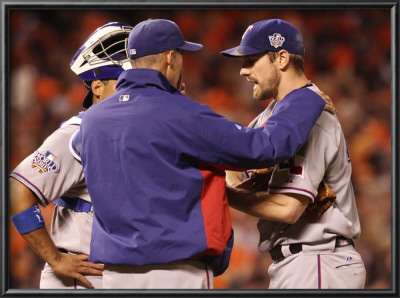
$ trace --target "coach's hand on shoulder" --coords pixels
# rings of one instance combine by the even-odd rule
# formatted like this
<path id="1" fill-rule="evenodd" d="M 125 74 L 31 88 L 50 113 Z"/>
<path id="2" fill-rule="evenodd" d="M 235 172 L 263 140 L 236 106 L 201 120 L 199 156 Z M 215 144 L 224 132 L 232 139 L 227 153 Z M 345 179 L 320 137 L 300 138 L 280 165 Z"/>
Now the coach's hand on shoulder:
<path id="1" fill-rule="evenodd" d="M 326 103 L 324 110 L 329 112 L 329 113 L 333 114 L 333 115 L 337 113 L 337 111 L 332 101 L 329 96 L 325 94 L 325 93 L 321 91 L 317 91 L 316 93 L 321 96 L 321 97 Z"/>
<path id="2" fill-rule="evenodd" d="M 77 279 L 83 284 L 89 288 L 93 288 L 93 285 L 83 275 L 96 275 L 101 276 L 103 271 L 104 265 L 100 264 L 96 264 L 88 261 L 88 256 L 84 254 L 76 255 L 65 253 L 59 253 L 59 257 L 51 264 L 49 264 L 53 270 L 56 274 Z"/>
<path id="3" fill-rule="evenodd" d="M 185 88 L 186 86 L 184 82 L 182 82 L 180 86 L 180 91 L 182 95 L 186 95 Z"/>

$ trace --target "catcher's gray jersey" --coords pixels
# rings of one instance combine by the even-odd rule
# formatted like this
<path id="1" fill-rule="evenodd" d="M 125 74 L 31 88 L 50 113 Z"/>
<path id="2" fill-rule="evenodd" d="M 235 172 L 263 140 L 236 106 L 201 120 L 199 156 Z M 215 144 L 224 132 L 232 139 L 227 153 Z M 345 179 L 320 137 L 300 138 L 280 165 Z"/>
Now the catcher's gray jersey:
<path id="1" fill-rule="evenodd" d="M 53 216 L 50 235 L 52 239 L 57 247 L 61 248 L 73 253 L 80 253 L 89 254 L 91 229 L 93 217 L 93 212 L 91 207 L 89 194 L 85 182 L 83 171 L 81 164 L 72 154 L 70 148 L 70 140 L 72 136 L 80 127 L 81 119 L 75 116 L 67 121 L 58 129 L 49 136 L 39 148 L 20 163 L 13 171 L 10 175 L 22 183 L 34 192 L 44 207 L 62 197 L 71 204 L 75 206 L 73 209 L 56 205 Z M 85 212 L 79 212 L 73 211 L 84 206 Z"/>
<path id="2" fill-rule="evenodd" d="M 260 234 L 259 251 L 267 252 L 278 244 L 290 244 L 294 243 L 313 244 L 321 243 L 340 235 L 350 238 L 358 238 L 360 234 L 360 225 L 351 179 L 351 163 L 344 136 L 337 116 L 324 111 L 321 115 L 312 129 L 306 142 L 293 158 L 276 165 L 269 184 L 269 193 L 295 193 L 307 196 L 313 201 L 317 193 L 318 186 L 323 178 L 337 196 L 333 204 L 316 223 L 308 223 L 302 217 L 294 224 L 289 226 L 284 223 L 263 220 L 259 220 L 258 227 Z M 273 112 L 274 107 L 277 102 L 273 101 L 249 126 L 259 128 Z M 315 91 L 320 90 L 314 85 L 308 88 Z M 334 241 L 329 243 L 334 246 Z"/>

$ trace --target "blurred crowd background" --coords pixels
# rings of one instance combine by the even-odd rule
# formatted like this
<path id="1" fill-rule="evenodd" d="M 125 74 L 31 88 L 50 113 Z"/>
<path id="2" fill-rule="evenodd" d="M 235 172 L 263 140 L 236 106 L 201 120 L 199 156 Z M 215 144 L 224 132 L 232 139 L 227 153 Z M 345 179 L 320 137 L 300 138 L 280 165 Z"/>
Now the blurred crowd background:
<path id="1" fill-rule="evenodd" d="M 204 47 L 203 51 L 185 55 L 183 77 L 186 84 L 186 93 L 195 100 L 208 105 L 214 110 L 229 119 L 246 125 L 267 106 L 268 102 L 257 102 L 252 99 L 252 85 L 239 75 L 241 60 L 223 57 L 219 52 L 238 44 L 245 29 L 251 24 L 267 18 L 281 18 L 295 25 L 303 34 L 306 47 L 305 59 L 307 76 L 331 97 L 337 109 L 348 145 L 353 167 L 353 181 L 362 227 L 361 238 L 356 241 L 356 247 L 363 257 L 367 271 L 366 289 L 391 289 L 391 134 L 391 47 L 390 10 L 369 10 L 324 10 L 320 9 L 290 10 L 260 8 L 243 10 L 237 9 L 129 9 L 106 10 L 50 10 L 31 10 L 25 9 L 11 10 L 9 16 L 9 58 L 10 73 L 9 90 L 9 151 L 10 171 L 29 154 L 35 150 L 60 123 L 82 110 L 81 101 L 87 91 L 82 83 L 68 67 L 74 53 L 87 37 L 98 27 L 110 21 L 121 21 L 133 25 L 149 18 L 164 18 L 173 20 L 180 26 L 187 40 L 202 43 Z M 256 227 L 257 219 L 232 210 L 233 225 L 236 237 L 230 267 L 223 275 L 215 279 L 215 289 L 266 289 L 269 283 L 267 269 L 271 261 L 270 256 L 257 252 L 258 234 Z M 30 249 L 10 224 L 10 266 L 11 288 L 38 288 L 40 272 L 44 263 Z M 50 224 L 53 208 L 42 208 L 46 221 Z"/>

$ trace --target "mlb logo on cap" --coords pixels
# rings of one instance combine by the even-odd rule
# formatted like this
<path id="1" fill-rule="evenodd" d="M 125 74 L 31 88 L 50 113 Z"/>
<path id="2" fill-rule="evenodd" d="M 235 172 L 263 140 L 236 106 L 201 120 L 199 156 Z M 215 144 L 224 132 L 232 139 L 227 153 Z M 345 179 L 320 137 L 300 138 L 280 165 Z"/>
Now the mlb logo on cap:
<path id="1" fill-rule="evenodd" d="M 136 25 L 130 33 L 128 38 L 127 49 L 129 58 L 133 59 L 155 54 L 170 50 L 179 49 L 186 51 L 197 51 L 203 48 L 201 44 L 185 41 L 182 33 L 177 24 L 172 21 L 163 19 L 149 19 Z"/>

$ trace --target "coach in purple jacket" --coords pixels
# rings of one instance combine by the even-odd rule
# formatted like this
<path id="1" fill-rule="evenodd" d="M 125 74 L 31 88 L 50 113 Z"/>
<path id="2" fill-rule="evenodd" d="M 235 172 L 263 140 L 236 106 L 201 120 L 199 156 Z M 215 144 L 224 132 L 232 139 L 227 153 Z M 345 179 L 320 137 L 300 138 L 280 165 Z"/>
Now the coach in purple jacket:
<path id="1" fill-rule="evenodd" d="M 276 106 L 275 113 L 261 129 L 251 129 L 230 121 L 214 112 L 208 107 L 192 100 L 181 93 L 182 54 L 186 51 L 199 51 L 202 45 L 185 41 L 179 28 L 173 21 L 158 19 L 141 22 L 130 33 L 127 48 L 133 69 L 124 71 L 119 78 L 115 93 L 86 112 L 81 125 L 82 159 L 86 181 L 92 200 L 95 215 L 92 232 L 90 261 L 104 263 L 103 288 L 213 288 L 213 277 L 222 274 L 228 266 L 233 242 L 233 234 L 226 195 L 224 170 L 228 167 L 241 168 L 253 168 L 268 167 L 291 157 L 306 140 L 309 132 L 325 106 L 325 102 L 315 93 L 304 88 L 290 94 Z"/>

